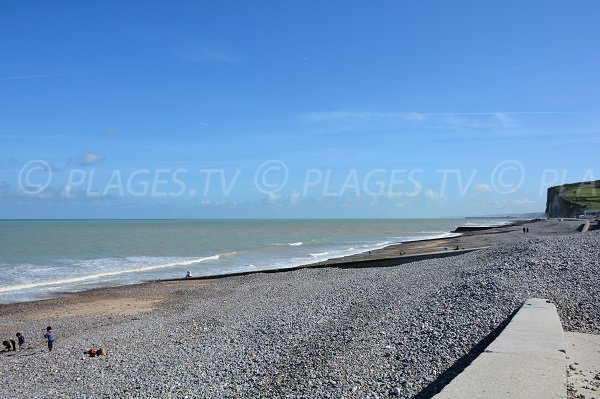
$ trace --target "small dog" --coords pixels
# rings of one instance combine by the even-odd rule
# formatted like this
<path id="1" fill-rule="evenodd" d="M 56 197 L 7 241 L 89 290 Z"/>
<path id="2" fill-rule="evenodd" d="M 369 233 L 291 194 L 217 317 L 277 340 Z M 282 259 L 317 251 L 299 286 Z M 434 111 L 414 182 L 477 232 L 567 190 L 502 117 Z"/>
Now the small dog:
<path id="1" fill-rule="evenodd" d="M 2 343 L 5 348 L 6 351 L 16 351 L 16 343 L 15 341 L 11 339 L 12 340 L 6 340 Z"/>

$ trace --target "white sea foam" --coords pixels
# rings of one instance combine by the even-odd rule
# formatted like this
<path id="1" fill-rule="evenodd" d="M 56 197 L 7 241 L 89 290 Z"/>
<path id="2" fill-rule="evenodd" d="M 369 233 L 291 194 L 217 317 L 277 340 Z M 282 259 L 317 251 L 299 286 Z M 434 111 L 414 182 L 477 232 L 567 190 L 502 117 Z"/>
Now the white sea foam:
<path id="1" fill-rule="evenodd" d="M 118 222 L 119 226 L 102 222 L 83 222 L 86 234 L 79 234 L 80 222 L 61 222 L 57 224 L 71 225 L 71 229 L 59 229 L 60 234 L 49 244 L 46 240 L 37 244 L 43 246 L 41 251 L 34 242 L 20 246 L 11 245 L 9 252 L 0 257 L 0 268 L 7 270 L 6 277 L 0 284 L 0 303 L 52 297 L 63 293 L 107 286 L 123 285 L 161 279 L 183 277 L 189 268 L 195 276 L 206 276 L 239 272 L 290 268 L 379 249 L 395 243 L 459 236 L 448 232 L 466 221 L 454 220 L 393 221 L 335 222 L 330 224 L 285 221 L 279 222 L 244 222 L 234 226 L 228 220 L 225 231 L 218 222 L 153 222 Z M 17 243 L 27 241 L 31 231 L 20 229 L 12 223 L 0 223 L 0 237 L 6 240 L 19 233 Z M 141 238 L 124 246 L 127 236 L 114 240 L 115 246 L 97 244 L 105 237 L 119 234 L 122 229 L 135 229 Z M 204 258 L 193 257 L 198 251 L 220 254 Z M 50 244 L 56 250 L 53 255 L 42 255 Z M 34 227 L 45 233 L 48 221 Z M 186 235 L 170 234 L 180 228 L 184 229 Z M 188 230 L 189 225 L 196 225 L 196 229 Z M 174 229 L 163 229 L 166 223 Z"/>
<path id="2" fill-rule="evenodd" d="M 171 262 L 120 270 L 107 271 L 103 272 L 83 275 L 66 278 L 52 280 L 48 280 L 0 287 L 0 293 L 11 292 L 43 287 L 58 286 L 80 283 L 101 278 L 115 276 L 130 273 L 135 273 L 175 267 L 186 266 L 211 260 L 218 260 L 221 256 L 217 254 L 209 257 L 193 258 L 187 258 Z"/>
<path id="3" fill-rule="evenodd" d="M 469 227 L 498 227 L 507 225 L 511 223 L 510 221 L 486 221 L 484 222 L 466 222 L 462 224 L 462 226 Z"/>

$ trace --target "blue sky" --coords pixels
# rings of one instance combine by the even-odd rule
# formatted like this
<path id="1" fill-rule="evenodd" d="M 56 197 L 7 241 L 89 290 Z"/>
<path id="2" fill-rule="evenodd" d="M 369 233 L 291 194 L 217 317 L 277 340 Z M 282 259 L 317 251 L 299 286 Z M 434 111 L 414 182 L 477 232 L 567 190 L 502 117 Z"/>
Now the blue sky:
<path id="1" fill-rule="evenodd" d="M 436 217 L 544 211 L 546 187 L 566 181 L 600 178 L 597 165 L 600 136 L 600 37 L 598 1 L 523 1 L 240 2 L 146 2 L 5 1 L 0 4 L 0 218 L 115 218 L 330 217 Z"/>

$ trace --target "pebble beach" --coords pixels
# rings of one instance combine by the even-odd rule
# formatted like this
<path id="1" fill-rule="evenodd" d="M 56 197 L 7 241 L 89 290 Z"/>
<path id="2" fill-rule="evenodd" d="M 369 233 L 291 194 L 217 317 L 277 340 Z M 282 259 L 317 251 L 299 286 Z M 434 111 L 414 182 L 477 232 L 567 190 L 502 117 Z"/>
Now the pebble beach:
<path id="1" fill-rule="evenodd" d="M 0 336 L 7 340 L 20 330 L 27 338 L 23 350 L 0 353 L 0 397 L 33 398 L 145 397 L 150 398 L 237 398 L 260 397 L 305 398 L 325 397 L 348 398 L 430 398 L 495 334 L 528 297 L 547 298 L 556 304 L 565 330 L 600 335 L 600 231 L 582 233 L 563 231 L 559 234 L 523 236 L 463 255 L 415 262 L 392 267 L 360 268 L 324 267 L 214 279 L 150 283 L 103 289 L 41 301 L 0 306 Z M 53 352 L 48 352 L 42 336 L 48 324 L 59 334 Z M 109 354 L 93 358 L 83 353 L 89 349 L 103 347 Z"/>

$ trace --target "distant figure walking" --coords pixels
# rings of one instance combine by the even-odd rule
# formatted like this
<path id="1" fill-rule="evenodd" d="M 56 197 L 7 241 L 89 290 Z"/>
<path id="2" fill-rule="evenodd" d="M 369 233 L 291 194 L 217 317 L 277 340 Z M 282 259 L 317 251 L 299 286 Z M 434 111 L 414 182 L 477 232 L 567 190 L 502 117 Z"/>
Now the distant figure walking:
<path id="1" fill-rule="evenodd" d="M 522 228 L 524 235 L 526 233 L 526 229 L 524 226 L 523 229 Z"/>
<path id="2" fill-rule="evenodd" d="M 526 233 L 529 233 L 529 229 L 528 226 L 526 229 Z"/>
<path id="3" fill-rule="evenodd" d="M 25 338 L 23 334 L 21 332 L 17 332 L 16 335 L 16 336 L 18 340 L 19 350 L 23 346 L 25 342 Z"/>
<path id="4" fill-rule="evenodd" d="M 192 276 L 191 271 L 188 270 L 186 274 L 185 278 L 192 278 Z"/>
<path id="5" fill-rule="evenodd" d="M 53 349 L 53 344 L 56 338 L 56 334 L 52 329 L 52 327 L 48 326 L 46 330 L 46 334 L 44 336 L 48 341 L 48 347 L 49 351 L 52 351 Z"/>

